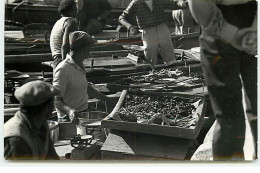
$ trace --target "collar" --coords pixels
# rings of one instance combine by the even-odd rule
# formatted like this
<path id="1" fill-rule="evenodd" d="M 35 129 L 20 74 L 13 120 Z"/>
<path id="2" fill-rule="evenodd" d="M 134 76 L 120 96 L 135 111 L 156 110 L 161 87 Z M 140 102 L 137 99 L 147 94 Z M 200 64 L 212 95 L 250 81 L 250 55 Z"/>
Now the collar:
<path id="1" fill-rule="evenodd" d="M 26 115 L 20 111 L 18 111 L 17 114 L 22 120 L 23 121 L 28 124 L 29 128 L 33 130 L 32 131 L 36 132 L 36 133 L 40 130 L 38 129 L 37 129 Z"/>
<path id="2" fill-rule="evenodd" d="M 40 129 L 36 128 L 34 124 L 31 121 L 25 114 L 20 111 L 19 112 L 18 110 L 17 115 L 24 123 L 26 123 L 31 130 L 33 134 L 34 133 L 37 137 L 38 136 L 41 134 L 47 132 L 45 131 L 49 129 L 48 125 L 47 120 L 44 121 Z"/>
<path id="3" fill-rule="evenodd" d="M 77 64 L 75 62 L 72 57 L 68 54 L 67 55 L 65 61 L 69 64 L 73 65 L 76 69 L 85 73 L 85 69 L 82 69 L 83 66 L 84 68 L 83 61 L 82 63 L 82 67 L 81 67 Z"/>

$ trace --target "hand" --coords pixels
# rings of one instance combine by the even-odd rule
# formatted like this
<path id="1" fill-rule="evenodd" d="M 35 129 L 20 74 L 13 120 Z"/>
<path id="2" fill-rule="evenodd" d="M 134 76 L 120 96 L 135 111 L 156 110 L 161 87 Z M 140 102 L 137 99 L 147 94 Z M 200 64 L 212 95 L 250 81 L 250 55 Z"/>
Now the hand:
<path id="1" fill-rule="evenodd" d="M 131 26 L 129 29 L 131 34 L 134 35 L 139 34 L 137 33 L 141 33 L 139 31 L 139 27 L 135 26 Z"/>
<path id="2" fill-rule="evenodd" d="M 188 1 L 186 0 L 180 0 L 182 1 L 178 1 L 178 4 L 179 8 L 183 9 L 188 8 Z"/>
<path id="3" fill-rule="evenodd" d="M 75 110 L 71 110 L 70 115 L 69 113 L 69 117 L 72 124 L 73 123 L 78 124 L 79 122 L 79 118 L 78 120 L 79 115 L 77 111 Z"/>
<path id="4" fill-rule="evenodd" d="M 252 32 L 248 32 L 242 39 L 242 48 L 247 50 L 245 51 L 249 54 L 253 55 L 257 55 L 257 31 L 250 31 Z"/>
<path id="5" fill-rule="evenodd" d="M 235 38 L 231 41 L 231 45 L 235 48 L 241 51 L 249 52 L 250 50 L 250 46 L 246 45 L 248 44 L 246 40 L 249 36 L 245 36 L 252 32 L 254 31 L 250 28 L 246 28 L 238 30 L 234 37 Z"/>

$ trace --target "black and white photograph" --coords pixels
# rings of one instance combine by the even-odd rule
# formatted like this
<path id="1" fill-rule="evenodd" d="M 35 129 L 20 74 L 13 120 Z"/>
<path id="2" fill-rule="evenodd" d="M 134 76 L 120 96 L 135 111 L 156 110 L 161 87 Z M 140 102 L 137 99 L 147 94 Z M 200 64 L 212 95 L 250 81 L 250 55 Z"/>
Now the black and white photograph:
<path id="1" fill-rule="evenodd" d="M 35 161 L 60 164 L 65 163 L 122 163 L 177 163 L 194 164 L 205 163 L 254 164 L 258 159 L 257 91 L 258 71 L 257 50 L 258 0 L 253 0 L 4 0 L 3 58 L 4 66 L 0 68 L 4 72 L 3 113 L 2 157 L 6 164 Z"/>

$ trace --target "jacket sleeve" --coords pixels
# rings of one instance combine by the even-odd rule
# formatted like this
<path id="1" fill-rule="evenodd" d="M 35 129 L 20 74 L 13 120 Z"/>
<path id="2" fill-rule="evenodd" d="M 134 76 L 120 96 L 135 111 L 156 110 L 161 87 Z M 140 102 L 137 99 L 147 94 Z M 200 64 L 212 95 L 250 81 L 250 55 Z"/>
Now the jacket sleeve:
<path id="1" fill-rule="evenodd" d="M 9 137 L 4 139 L 4 158 L 7 160 L 16 160 L 23 159 L 21 160 L 30 159 L 32 158 L 32 152 L 29 146 L 28 145 L 22 138 L 18 137 Z"/>
<path id="2" fill-rule="evenodd" d="M 119 17 L 119 23 L 120 23 L 125 27 L 128 29 L 133 25 L 128 21 L 130 20 L 130 16 L 132 17 L 136 15 L 135 4 L 135 0 L 132 0 L 128 6 Z"/>
<path id="3" fill-rule="evenodd" d="M 52 142 L 51 138 L 49 138 L 49 145 L 48 152 L 46 158 L 47 159 L 56 160 L 60 160 L 60 158 L 56 151 L 54 147 L 53 140 Z"/>
<path id="4" fill-rule="evenodd" d="M 210 35 L 214 36 L 215 37 L 219 37 L 223 40 L 227 42 L 231 42 L 233 39 L 238 29 L 236 26 L 232 25 L 226 21 L 223 17 L 222 12 L 218 8 L 216 4 L 217 4 L 217 0 L 188 0 L 188 3 L 192 14 L 197 23 L 201 25 L 204 30 Z"/>

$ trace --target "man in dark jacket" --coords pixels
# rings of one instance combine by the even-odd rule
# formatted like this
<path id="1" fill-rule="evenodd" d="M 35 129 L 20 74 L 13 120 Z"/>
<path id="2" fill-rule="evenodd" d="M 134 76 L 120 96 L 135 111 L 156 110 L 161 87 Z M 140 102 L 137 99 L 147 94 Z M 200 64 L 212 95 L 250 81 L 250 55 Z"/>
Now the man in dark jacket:
<path id="1" fill-rule="evenodd" d="M 50 139 L 50 135 L 49 128 L 47 123 L 47 119 L 51 117 L 54 106 L 54 96 L 60 93 L 60 91 L 51 85 L 47 83 L 40 81 L 34 81 L 25 84 L 19 88 L 15 92 L 15 96 L 20 103 L 20 111 L 17 112 L 14 117 L 7 121 L 4 125 L 4 158 L 7 160 L 15 160 L 22 159 L 20 160 L 32 159 L 36 160 L 45 159 L 53 159 L 57 160 L 59 157 L 56 152 L 54 148 L 52 140 Z"/>

